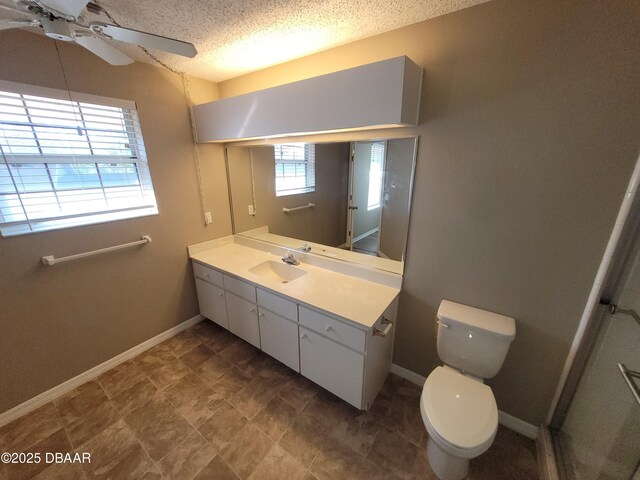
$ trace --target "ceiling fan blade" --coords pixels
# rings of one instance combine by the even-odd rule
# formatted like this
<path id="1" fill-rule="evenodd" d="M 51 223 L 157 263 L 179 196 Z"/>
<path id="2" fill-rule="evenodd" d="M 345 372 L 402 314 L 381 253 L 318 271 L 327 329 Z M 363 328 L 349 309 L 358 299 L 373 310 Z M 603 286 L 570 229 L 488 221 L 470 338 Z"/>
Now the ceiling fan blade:
<path id="1" fill-rule="evenodd" d="M 160 50 L 192 58 L 198 53 L 193 44 L 157 35 L 99 22 L 90 23 L 91 30 L 97 33 L 106 35 L 116 40 L 134 44 L 153 49 Z"/>
<path id="2" fill-rule="evenodd" d="M 0 19 L 0 30 L 4 30 L 18 28 L 31 27 L 35 27 L 39 25 L 39 22 L 35 20 L 31 21 L 27 20 L 6 20 Z"/>
<path id="3" fill-rule="evenodd" d="M 88 0 L 36 0 L 38 4 L 40 4 L 48 9 L 53 10 L 62 14 L 76 18 L 77 18 L 89 2 Z"/>
<path id="4" fill-rule="evenodd" d="M 131 64 L 134 60 L 110 45 L 100 38 L 89 36 L 77 36 L 75 39 L 76 42 L 94 54 L 112 65 L 116 65 L 117 66 Z"/>

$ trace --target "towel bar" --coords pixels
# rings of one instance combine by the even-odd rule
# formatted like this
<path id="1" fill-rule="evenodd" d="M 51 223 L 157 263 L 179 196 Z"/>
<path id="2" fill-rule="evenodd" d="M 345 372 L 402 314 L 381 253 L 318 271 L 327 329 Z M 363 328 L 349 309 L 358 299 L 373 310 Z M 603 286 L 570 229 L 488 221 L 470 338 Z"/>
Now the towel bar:
<path id="1" fill-rule="evenodd" d="M 316 207 L 314 203 L 309 203 L 306 205 L 300 206 L 291 208 L 283 207 L 282 211 L 285 213 L 289 213 L 290 212 L 304 209 Z"/>
<path id="2" fill-rule="evenodd" d="M 124 244 L 114 246 L 78 254 L 59 258 L 55 258 L 53 255 L 43 256 L 41 261 L 46 265 L 50 266 L 68 261 L 86 257 L 109 252 L 121 249 L 144 244 L 151 243 L 152 240 L 150 236 L 146 235 L 141 237 L 141 240 Z"/>

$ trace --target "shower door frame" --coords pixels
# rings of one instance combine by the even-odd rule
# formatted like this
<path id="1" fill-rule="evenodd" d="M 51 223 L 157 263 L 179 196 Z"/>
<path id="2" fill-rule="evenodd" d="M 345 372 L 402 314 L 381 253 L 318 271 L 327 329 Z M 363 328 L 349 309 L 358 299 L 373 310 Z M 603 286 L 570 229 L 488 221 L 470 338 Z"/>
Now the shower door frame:
<path id="1" fill-rule="evenodd" d="M 561 429 L 580 382 L 595 343 L 603 321 L 608 313 L 606 305 L 608 301 L 615 303 L 616 297 L 620 292 L 627 263 L 640 248 L 640 193 L 637 189 L 637 184 L 640 178 L 640 158 L 638 158 L 634 171 L 631 177 L 629 189 L 625 193 L 625 200 L 622 205 L 616 223 L 619 221 L 629 195 L 629 204 L 619 236 L 614 248 L 610 263 L 607 269 L 599 295 L 600 302 L 596 305 L 588 319 L 574 357 L 570 365 L 557 401 L 548 419 L 549 427 L 553 434 Z M 636 190 L 630 193 L 632 185 L 636 185 Z"/>

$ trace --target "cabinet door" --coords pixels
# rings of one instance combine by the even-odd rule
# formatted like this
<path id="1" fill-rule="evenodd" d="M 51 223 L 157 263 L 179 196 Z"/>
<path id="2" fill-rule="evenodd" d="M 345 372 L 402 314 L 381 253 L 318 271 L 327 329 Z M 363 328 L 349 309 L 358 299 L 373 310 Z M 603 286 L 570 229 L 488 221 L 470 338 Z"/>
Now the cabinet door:
<path id="1" fill-rule="evenodd" d="M 259 306 L 259 319 L 261 346 L 263 351 L 298 372 L 300 371 L 299 356 L 299 347 L 298 324 L 264 309 Z"/>
<path id="2" fill-rule="evenodd" d="M 304 327 L 300 326 L 300 370 L 301 374 L 318 384 L 359 409 L 363 407 L 362 402 L 364 359 L 363 355 L 311 331 Z"/>
<path id="3" fill-rule="evenodd" d="M 260 342 L 257 309 L 257 305 L 229 292 L 226 292 L 227 309 L 229 322 L 229 330 L 236 335 L 242 338 L 258 348 L 260 348 Z"/>
<path id="4" fill-rule="evenodd" d="M 229 330 L 229 325 L 224 290 L 203 280 L 196 278 L 196 284 L 198 300 L 200 308 L 200 313 L 205 317 L 213 321 L 224 328 Z"/>

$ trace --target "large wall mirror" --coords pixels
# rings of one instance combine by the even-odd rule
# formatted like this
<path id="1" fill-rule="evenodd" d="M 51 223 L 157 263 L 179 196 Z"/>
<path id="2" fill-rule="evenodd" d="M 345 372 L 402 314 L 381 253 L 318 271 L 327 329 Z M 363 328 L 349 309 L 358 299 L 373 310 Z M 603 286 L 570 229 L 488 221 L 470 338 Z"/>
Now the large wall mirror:
<path id="1" fill-rule="evenodd" d="M 244 146 L 227 146 L 227 156 L 230 191 L 233 213 L 234 233 L 255 238 L 294 249 L 310 248 L 312 253 L 367 265 L 396 273 L 402 274 L 409 222 L 412 186 L 417 146 L 417 137 L 321 143 L 281 143 L 270 145 Z"/>

